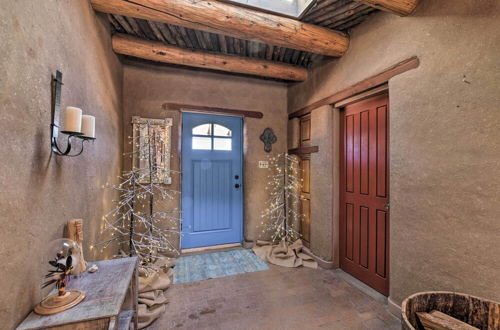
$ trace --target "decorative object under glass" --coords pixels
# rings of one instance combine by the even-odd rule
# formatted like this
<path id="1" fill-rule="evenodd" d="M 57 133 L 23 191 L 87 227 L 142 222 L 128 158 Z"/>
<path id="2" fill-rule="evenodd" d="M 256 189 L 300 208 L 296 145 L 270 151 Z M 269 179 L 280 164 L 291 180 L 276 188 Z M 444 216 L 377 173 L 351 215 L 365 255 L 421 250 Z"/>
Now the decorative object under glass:
<path id="1" fill-rule="evenodd" d="M 42 300 L 34 309 L 37 314 L 44 315 L 48 315 L 61 312 L 77 305 L 85 298 L 85 292 L 78 289 L 79 287 L 79 274 L 81 273 L 80 266 L 80 259 L 81 253 L 79 244 L 69 239 L 58 239 L 51 242 L 48 247 L 48 253 L 46 259 L 52 268 L 46 274 L 42 288 L 54 286 L 47 297 Z"/>

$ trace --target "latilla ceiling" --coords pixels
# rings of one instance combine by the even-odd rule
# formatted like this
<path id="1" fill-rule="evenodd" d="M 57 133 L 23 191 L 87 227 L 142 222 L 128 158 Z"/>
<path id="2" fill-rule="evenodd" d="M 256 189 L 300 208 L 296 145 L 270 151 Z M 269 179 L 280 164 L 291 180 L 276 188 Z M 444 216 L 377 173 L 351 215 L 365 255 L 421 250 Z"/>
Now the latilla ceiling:
<path id="1" fill-rule="evenodd" d="M 115 31 L 148 40 L 157 41 L 187 49 L 200 50 L 208 52 L 237 55 L 245 57 L 265 59 L 272 61 L 286 63 L 307 68 L 324 56 L 303 51 L 265 44 L 258 42 L 240 39 L 179 26 L 112 14 L 107 15 Z M 302 16 L 301 21 L 343 32 L 347 32 L 351 28 L 359 24 L 377 9 L 352 0 L 317 0 Z"/>

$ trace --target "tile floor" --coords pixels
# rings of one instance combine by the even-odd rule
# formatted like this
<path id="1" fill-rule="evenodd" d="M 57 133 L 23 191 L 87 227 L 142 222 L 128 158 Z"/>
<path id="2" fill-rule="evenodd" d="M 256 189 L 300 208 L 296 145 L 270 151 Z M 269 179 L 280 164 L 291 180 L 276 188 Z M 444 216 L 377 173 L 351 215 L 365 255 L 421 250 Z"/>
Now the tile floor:
<path id="1" fill-rule="evenodd" d="M 174 285 L 166 291 L 169 302 L 166 312 L 147 329 L 152 330 L 179 329 L 290 329 L 401 329 L 399 320 L 387 311 L 387 306 L 364 293 L 343 279 L 344 275 L 337 270 L 311 269 L 303 268 L 291 269 L 270 265 L 270 270 L 237 275 L 220 278 Z"/>

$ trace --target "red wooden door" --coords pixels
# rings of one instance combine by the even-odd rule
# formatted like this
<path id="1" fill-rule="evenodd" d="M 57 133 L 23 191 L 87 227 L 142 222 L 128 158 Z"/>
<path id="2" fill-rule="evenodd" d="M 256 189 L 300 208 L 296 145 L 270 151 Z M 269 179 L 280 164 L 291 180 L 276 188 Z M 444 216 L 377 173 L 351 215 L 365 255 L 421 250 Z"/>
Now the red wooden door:
<path id="1" fill-rule="evenodd" d="M 389 114 L 388 95 L 384 94 L 367 99 L 348 106 L 344 109 L 341 122 L 342 134 L 341 145 L 340 208 L 340 265 L 342 269 L 369 285 L 386 296 L 389 294 L 389 166 Z"/>

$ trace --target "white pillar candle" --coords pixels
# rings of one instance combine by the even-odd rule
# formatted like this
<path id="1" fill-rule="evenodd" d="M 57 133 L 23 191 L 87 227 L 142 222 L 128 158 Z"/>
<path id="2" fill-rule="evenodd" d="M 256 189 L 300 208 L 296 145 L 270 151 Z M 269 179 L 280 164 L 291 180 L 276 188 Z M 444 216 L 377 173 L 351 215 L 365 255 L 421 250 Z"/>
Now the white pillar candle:
<path id="1" fill-rule="evenodd" d="M 67 107 L 65 111 L 63 126 L 63 131 L 72 132 L 81 132 L 82 116 L 82 110 L 78 108 L 74 107 Z"/>
<path id="2" fill-rule="evenodd" d="M 96 138 L 95 137 L 95 117 L 90 115 L 83 115 L 82 118 L 82 124 L 81 131 L 84 137 Z"/>

